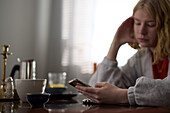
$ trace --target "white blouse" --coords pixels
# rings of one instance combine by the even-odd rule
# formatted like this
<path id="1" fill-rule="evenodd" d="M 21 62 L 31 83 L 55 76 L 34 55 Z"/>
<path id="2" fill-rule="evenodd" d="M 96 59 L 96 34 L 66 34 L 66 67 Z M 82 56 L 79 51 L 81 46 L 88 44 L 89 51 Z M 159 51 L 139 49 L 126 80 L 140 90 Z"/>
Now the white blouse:
<path id="1" fill-rule="evenodd" d="M 152 64 L 152 59 L 151 52 L 147 49 L 144 49 L 140 50 L 128 60 L 127 64 L 122 67 L 118 67 L 116 62 L 111 61 L 105 58 L 104 59 L 98 66 L 97 70 L 94 75 L 93 74 L 89 82 L 90 85 L 94 86 L 96 82 L 107 82 L 121 88 L 125 88 L 128 89 L 128 98 L 130 105 L 142 105 L 157 106 L 161 106 L 170 107 L 170 63 L 169 61 L 168 75 L 165 79 L 161 80 L 162 79 L 153 79 Z M 169 56 L 169 60 L 170 62 L 170 58 Z"/>

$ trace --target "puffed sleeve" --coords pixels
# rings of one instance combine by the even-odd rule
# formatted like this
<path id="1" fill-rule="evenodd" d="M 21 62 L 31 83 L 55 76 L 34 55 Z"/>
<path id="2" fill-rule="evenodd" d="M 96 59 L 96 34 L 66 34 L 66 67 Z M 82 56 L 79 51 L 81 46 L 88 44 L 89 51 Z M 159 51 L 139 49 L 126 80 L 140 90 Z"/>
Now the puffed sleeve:
<path id="1" fill-rule="evenodd" d="M 130 87 L 130 86 L 134 86 L 136 82 L 136 79 L 142 76 L 146 76 L 150 78 L 154 78 L 152 77 L 153 75 L 149 72 L 152 72 L 151 65 L 151 55 L 148 49 L 144 49 L 142 50 L 138 50 L 138 52 L 131 57 L 124 66 L 120 67 L 116 66 L 118 65 L 118 63 L 110 60 L 106 58 L 104 58 L 104 59 L 98 66 L 96 73 L 93 75 L 92 76 L 89 82 L 90 85 L 93 86 L 98 82 L 107 82 L 111 84 L 115 85 L 120 88 L 126 88 L 126 89 Z M 143 70 L 142 68 L 143 66 Z"/>
<path id="2" fill-rule="evenodd" d="M 145 77 L 141 77 L 136 80 L 136 82 L 135 86 L 131 87 L 128 88 L 128 98 L 130 105 L 142 105 L 155 106 L 159 106 L 170 107 L 170 75 L 168 77 L 162 80 L 160 79 L 153 79 Z"/>
<path id="3" fill-rule="evenodd" d="M 125 66 L 119 68 L 117 65 L 117 62 L 111 61 L 109 59 L 105 58 L 104 59 L 98 66 L 96 73 L 93 75 L 92 76 L 89 82 L 90 85 L 93 86 L 98 82 L 107 82 L 121 88 L 127 88 L 131 86 L 135 85 L 135 82 L 138 77 L 136 71 L 136 64 L 138 64 L 134 61 L 136 61 L 136 55 L 135 55 L 131 58 L 130 58 Z"/>
<path id="4" fill-rule="evenodd" d="M 104 60 L 98 65 L 97 70 L 94 75 L 93 74 L 89 82 L 90 85 L 93 86 L 98 82 L 100 82 L 109 81 L 110 79 L 110 75 L 115 73 L 117 66 L 117 62 L 115 62 L 111 61 L 106 58 L 104 58 Z"/>

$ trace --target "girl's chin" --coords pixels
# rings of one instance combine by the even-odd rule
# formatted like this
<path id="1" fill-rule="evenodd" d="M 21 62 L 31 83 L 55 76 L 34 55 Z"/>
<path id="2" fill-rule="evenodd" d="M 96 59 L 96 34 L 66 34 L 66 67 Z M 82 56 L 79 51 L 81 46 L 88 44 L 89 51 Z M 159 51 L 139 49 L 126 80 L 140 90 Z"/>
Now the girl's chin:
<path id="1" fill-rule="evenodd" d="M 140 44 L 138 45 L 142 48 L 156 48 L 147 44 Z"/>
<path id="2" fill-rule="evenodd" d="M 139 46 L 142 47 L 150 47 L 150 45 L 145 43 L 139 43 Z"/>
<path id="3" fill-rule="evenodd" d="M 141 48 L 146 47 L 146 46 L 139 44 L 139 45 Z"/>

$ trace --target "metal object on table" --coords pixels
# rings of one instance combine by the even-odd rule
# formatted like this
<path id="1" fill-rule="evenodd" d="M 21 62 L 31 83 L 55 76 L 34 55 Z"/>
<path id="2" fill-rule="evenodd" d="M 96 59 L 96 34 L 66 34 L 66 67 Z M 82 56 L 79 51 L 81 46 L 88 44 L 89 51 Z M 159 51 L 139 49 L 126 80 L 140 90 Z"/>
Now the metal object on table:
<path id="1" fill-rule="evenodd" d="M 15 75 L 16 71 L 19 71 L 19 77 L 17 78 L 24 79 L 36 79 L 36 61 L 33 59 L 23 60 L 22 62 L 19 58 L 17 59 L 20 64 L 13 65 L 15 66 L 13 67 L 10 75 L 14 80 L 14 76 L 17 76 Z"/>
<path id="2" fill-rule="evenodd" d="M 12 53 L 8 53 L 10 45 L 4 45 L 2 46 L 3 48 L 3 53 L 0 53 L 0 55 L 3 55 L 3 61 L 4 59 L 3 66 L 3 70 L 2 81 L 1 88 L 4 93 L 6 89 L 5 86 L 5 81 L 6 71 L 6 67 L 8 55 L 12 55 Z"/>

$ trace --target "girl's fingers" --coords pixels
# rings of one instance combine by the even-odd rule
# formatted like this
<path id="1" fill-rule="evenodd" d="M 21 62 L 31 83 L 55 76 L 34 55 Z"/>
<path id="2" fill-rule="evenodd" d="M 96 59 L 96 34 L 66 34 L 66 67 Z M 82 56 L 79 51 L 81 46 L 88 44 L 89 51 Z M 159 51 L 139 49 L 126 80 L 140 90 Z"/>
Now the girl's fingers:
<path id="1" fill-rule="evenodd" d="M 131 17 L 127 19 L 121 24 L 120 28 L 127 29 L 131 29 L 133 26 L 134 21 L 133 17 Z"/>
<path id="2" fill-rule="evenodd" d="M 104 82 L 99 82 L 101 83 L 96 83 L 95 86 L 95 88 L 99 88 L 103 87 L 108 83 Z"/>
<path id="3" fill-rule="evenodd" d="M 133 26 L 132 25 L 134 21 L 134 19 L 135 18 L 131 17 L 124 21 L 125 24 L 129 26 Z"/>
<path id="4" fill-rule="evenodd" d="M 99 103 L 99 100 L 96 99 L 94 95 L 93 93 L 93 95 L 89 93 L 79 90 L 77 91 L 83 94 L 83 95 L 92 100 L 92 102 L 97 103 Z"/>
<path id="5" fill-rule="evenodd" d="M 81 90 L 79 90 L 77 91 L 89 97 L 97 99 L 95 98 L 97 98 L 96 94 L 85 92 Z"/>
<path id="6" fill-rule="evenodd" d="M 76 85 L 76 88 L 85 92 L 92 93 L 96 93 L 96 88 L 89 87 L 79 86 L 81 85 Z"/>

